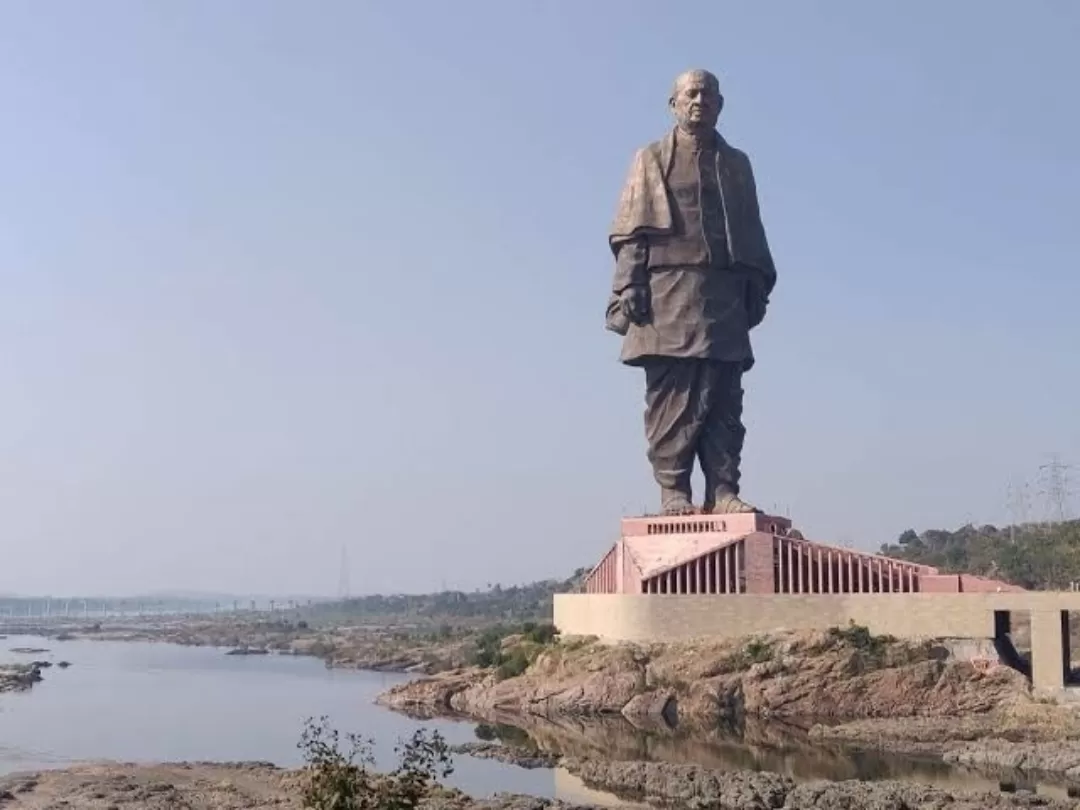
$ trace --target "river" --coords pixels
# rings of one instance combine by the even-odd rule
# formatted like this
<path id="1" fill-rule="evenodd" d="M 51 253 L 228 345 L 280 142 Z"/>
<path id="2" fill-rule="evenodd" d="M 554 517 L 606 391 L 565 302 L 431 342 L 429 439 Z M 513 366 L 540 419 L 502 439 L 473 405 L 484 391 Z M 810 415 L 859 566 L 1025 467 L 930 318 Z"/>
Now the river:
<path id="1" fill-rule="evenodd" d="M 0 774 L 56 767 L 92 760 L 136 762 L 260 760 L 288 767 L 303 762 L 297 745 L 306 719 L 326 715 L 340 732 L 355 732 L 375 741 L 374 752 L 380 768 L 394 766 L 394 745 L 422 726 L 439 731 L 452 745 L 477 740 L 476 725 L 446 721 L 418 722 L 372 705 L 376 695 L 409 676 L 329 669 L 318 659 L 289 656 L 227 656 L 222 649 L 139 642 L 66 641 L 11 635 L 0 641 L 0 663 L 40 660 L 70 662 L 71 667 L 44 669 L 44 680 L 27 692 L 0 694 Z M 699 763 L 713 767 L 769 769 L 800 778 L 902 778 L 954 788 L 998 790 L 998 779 L 947 767 L 940 763 L 787 744 L 783 734 L 760 728 L 752 744 L 720 734 L 708 741 L 646 736 L 616 722 L 599 725 L 575 724 L 546 730 L 544 743 L 570 755 L 600 748 L 619 758 L 646 758 Z M 458 756 L 449 782 L 477 796 L 506 791 L 601 803 L 611 798 L 585 789 L 565 769 L 523 769 L 494 761 Z M 48 649 L 47 653 L 25 654 L 11 651 L 20 647 Z M 1055 786 L 1040 786 L 1039 793 L 1065 796 Z"/>

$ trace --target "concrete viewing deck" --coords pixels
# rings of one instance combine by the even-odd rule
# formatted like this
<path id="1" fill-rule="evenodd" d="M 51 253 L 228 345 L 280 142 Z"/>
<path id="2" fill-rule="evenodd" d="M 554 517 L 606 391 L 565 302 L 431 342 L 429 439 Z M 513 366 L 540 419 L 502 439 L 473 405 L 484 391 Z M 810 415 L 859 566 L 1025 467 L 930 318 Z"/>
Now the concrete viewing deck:
<path id="1" fill-rule="evenodd" d="M 1002 582 L 968 575 L 942 574 L 936 568 L 804 540 L 784 518 L 755 514 L 636 518 L 623 520 L 622 535 L 587 577 L 581 593 L 556 595 L 553 620 L 565 635 L 593 635 L 608 641 L 670 641 L 704 637 L 737 637 L 786 630 L 821 630 L 856 623 L 876 633 L 911 639 L 936 637 L 998 639 L 1008 634 L 1013 613 L 1031 614 L 1031 669 L 1034 687 L 1043 691 L 1061 690 L 1067 682 L 1070 663 L 1068 611 L 1080 611 L 1080 592 L 1031 592 Z"/>

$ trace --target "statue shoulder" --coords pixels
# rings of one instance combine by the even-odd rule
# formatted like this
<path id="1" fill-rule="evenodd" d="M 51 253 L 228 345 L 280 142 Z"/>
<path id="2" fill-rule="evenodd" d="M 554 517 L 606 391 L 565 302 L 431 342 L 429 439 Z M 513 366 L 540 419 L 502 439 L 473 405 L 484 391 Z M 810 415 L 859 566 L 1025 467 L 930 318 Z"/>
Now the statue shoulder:
<path id="1" fill-rule="evenodd" d="M 657 140 L 648 143 L 638 148 L 633 152 L 632 159 L 632 164 L 640 164 L 647 161 L 659 161 L 663 153 L 664 145 L 663 140 Z"/>
<path id="2" fill-rule="evenodd" d="M 735 146 L 725 140 L 722 141 L 724 152 L 728 159 L 741 163 L 747 166 L 751 163 L 750 158 L 747 152 Z"/>

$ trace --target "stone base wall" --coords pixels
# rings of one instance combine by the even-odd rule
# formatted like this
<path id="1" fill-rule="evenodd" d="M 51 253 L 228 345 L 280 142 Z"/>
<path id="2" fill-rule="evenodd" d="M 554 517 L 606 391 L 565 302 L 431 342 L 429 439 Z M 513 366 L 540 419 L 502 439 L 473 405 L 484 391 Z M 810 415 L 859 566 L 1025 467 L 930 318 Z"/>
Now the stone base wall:
<path id="1" fill-rule="evenodd" d="M 1054 690 L 1064 686 L 1064 666 L 1069 652 L 1063 647 L 1063 616 L 1065 611 L 1080 611 L 1080 592 L 1042 592 L 998 593 L 796 594 L 678 595 L 649 594 L 559 594 L 554 598 L 554 621 L 561 634 L 595 636 L 607 642 L 631 641 L 638 642 L 674 641 L 705 637 L 730 638 L 788 630 L 821 630 L 853 624 L 866 626 L 871 632 L 905 638 L 994 638 L 996 612 L 1029 612 L 1031 616 L 1033 681 L 1036 688 Z"/>

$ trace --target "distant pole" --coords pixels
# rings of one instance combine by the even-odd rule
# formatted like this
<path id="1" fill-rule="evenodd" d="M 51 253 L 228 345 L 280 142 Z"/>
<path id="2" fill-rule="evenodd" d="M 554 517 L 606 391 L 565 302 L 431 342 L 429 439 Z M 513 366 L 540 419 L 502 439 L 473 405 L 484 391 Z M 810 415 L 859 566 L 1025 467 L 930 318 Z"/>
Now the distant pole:
<path id="1" fill-rule="evenodd" d="M 349 567 L 349 563 L 347 547 L 342 544 L 339 568 L 338 599 L 344 601 L 348 599 L 350 590 Z"/>
<path id="2" fill-rule="evenodd" d="M 1015 543 L 1017 526 L 1023 526 L 1028 523 L 1030 502 L 1030 485 L 1022 479 L 1010 481 L 1007 488 L 1007 505 L 1010 523 L 1010 542 Z"/>

